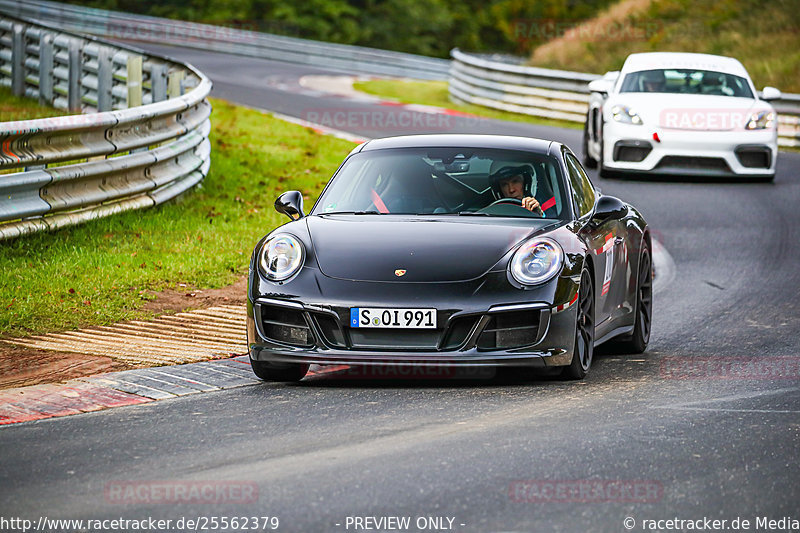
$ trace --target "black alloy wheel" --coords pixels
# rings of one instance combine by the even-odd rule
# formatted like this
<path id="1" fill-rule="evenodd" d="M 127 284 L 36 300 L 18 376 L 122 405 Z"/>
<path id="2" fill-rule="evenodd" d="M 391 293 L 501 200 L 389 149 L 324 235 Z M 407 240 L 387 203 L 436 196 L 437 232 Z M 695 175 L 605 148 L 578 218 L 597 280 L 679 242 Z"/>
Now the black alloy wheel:
<path id="1" fill-rule="evenodd" d="M 584 378 L 591 366 L 594 352 L 595 329 L 594 296 L 592 278 L 588 269 L 584 268 L 581 275 L 576 323 L 576 336 L 571 365 L 564 368 L 562 376 L 567 379 L 579 380 Z"/>
<path id="2" fill-rule="evenodd" d="M 645 351 L 648 345 L 650 337 L 652 317 L 652 278 L 652 264 L 649 251 L 645 248 L 640 259 L 639 276 L 637 290 L 636 312 L 633 332 L 630 337 L 625 339 L 620 343 L 620 347 L 627 353 L 637 354 Z"/>

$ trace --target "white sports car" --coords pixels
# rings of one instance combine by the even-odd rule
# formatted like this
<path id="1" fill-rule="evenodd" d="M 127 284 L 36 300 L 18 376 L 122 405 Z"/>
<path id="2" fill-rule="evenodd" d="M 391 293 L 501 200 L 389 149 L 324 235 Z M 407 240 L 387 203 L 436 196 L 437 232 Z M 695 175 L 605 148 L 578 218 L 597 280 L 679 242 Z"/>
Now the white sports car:
<path id="1" fill-rule="evenodd" d="M 590 104 L 584 131 L 584 164 L 592 169 L 599 164 L 602 176 L 626 173 L 648 173 L 696 176 L 737 176 L 768 180 L 774 179 L 777 151 L 777 117 L 774 109 L 767 101 L 781 98 L 780 90 L 765 86 L 760 98 L 743 65 L 737 59 L 704 54 L 663 52 L 630 54 L 620 72 L 609 72 L 603 78 L 590 83 Z"/>

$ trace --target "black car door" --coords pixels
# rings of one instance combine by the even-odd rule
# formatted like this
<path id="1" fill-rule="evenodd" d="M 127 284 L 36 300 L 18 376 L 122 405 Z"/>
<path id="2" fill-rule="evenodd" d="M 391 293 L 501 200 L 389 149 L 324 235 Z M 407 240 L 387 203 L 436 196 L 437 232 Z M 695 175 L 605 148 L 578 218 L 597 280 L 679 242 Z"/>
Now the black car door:
<path id="1" fill-rule="evenodd" d="M 624 275 L 620 274 L 620 262 L 625 262 L 622 252 L 622 243 L 624 243 L 624 228 L 619 220 L 610 219 L 596 226 L 590 223 L 590 216 L 599 195 L 591 183 L 585 171 L 572 153 L 565 153 L 565 161 L 569 175 L 576 213 L 582 223 L 580 233 L 588 244 L 595 268 L 594 282 L 596 338 L 600 338 L 609 331 L 612 326 L 610 319 L 621 302 L 620 291 L 624 291 Z"/>

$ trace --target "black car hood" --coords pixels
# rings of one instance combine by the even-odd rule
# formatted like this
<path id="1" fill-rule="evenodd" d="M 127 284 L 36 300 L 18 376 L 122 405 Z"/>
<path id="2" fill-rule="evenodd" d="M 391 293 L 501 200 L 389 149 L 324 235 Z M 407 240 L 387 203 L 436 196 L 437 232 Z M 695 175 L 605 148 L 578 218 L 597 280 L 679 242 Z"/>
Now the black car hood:
<path id="1" fill-rule="evenodd" d="M 431 218 L 378 215 L 325 215 L 308 217 L 306 221 L 321 272 L 328 277 L 361 281 L 396 282 L 448 282 L 474 279 L 486 273 L 511 249 L 523 239 L 556 224 L 560 221 L 532 219 L 444 217 Z M 406 271 L 401 277 L 395 273 L 400 270 Z"/>

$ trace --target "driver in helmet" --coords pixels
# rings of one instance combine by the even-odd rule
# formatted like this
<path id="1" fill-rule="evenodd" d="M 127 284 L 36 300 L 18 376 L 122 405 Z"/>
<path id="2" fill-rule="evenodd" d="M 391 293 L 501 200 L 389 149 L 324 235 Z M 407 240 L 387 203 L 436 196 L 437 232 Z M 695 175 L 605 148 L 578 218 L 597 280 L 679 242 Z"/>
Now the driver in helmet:
<path id="1" fill-rule="evenodd" d="M 498 200 L 506 198 L 519 200 L 524 208 L 544 216 L 544 212 L 541 208 L 540 204 L 533 195 L 532 189 L 533 177 L 529 165 L 522 165 L 520 166 L 505 166 L 490 176 L 490 181 L 494 197 Z"/>
<path id="2" fill-rule="evenodd" d="M 662 70 L 652 70 L 648 71 L 641 72 L 642 92 L 663 92 L 666 85 L 666 81 L 664 73 Z"/>

